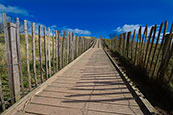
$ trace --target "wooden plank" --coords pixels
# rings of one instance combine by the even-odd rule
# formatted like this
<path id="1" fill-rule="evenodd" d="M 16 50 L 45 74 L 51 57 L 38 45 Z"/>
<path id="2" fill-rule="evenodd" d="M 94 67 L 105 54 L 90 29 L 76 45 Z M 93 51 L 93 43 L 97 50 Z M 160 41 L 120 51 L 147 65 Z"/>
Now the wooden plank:
<path id="1" fill-rule="evenodd" d="M 12 57 L 11 58 L 12 53 L 11 55 L 10 45 L 9 32 L 7 25 L 7 21 L 5 12 L 4 14 L 3 12 L 3 26 L 4 34 L 6 49 L 6 57 L 8 68 L 8 81 L 10 92 L 10 97 L 12 98 L 11 102 L 13 105 L 14 101 L 14 97 L 13 99 L 14 95 L 13 89 L 12 76 L 12 65 L 11 67 L 12 61 L 11 63 Z"/>
<path id="2" fill-rule="evenodd" d="M 141 31 L 142 27 L 140 26 L 138 33 L 137 42 L 136 43 L 135 54 L 135 58 L 134 63 L 135 65 L 138 64 L 138 60 L 140 55 L 139 52 L 138 44 L 139 45 L 140 45 L 141 37 Z"/>
<path id="3" fill-rule="evenodd" d="M 66 55 L 67 55 L 66 62 L 68 65 L 69 61 L 69 49 L 70 51 L 69 46 L 69 32 L 67 32 L 67 43 L 66 41 L 67 46 L 66 44 L 67 48 Z"/>
<path id="4" fill-rule="evenodd" d="M 118 50 L 121 55 L 121 33 L 119 36 L 119 45 Z"/>
<path id="5" fill-rule="evenodd" d="M 74 54 L 74 58 L 78 57 L 77 56 L 77 37 L 79 36 L 75 35 L 75 44 L 74 51 L 75 49 L 74 53 L 75 52 Z M 87 45 L 87 44 L 86 43 L 86 45 Z"/>
<path id="6" fill-rule="evenodd" d="M 58 70 L 60 70 L 60 33 L 58 29 Z"/>
<path id="7" fill-rule="evenodd" d="M 54 47 L 55 43 L 54 38 L 55 40 L 54 34 L 55 34 L 53 29 L 52 42 L 52 57 L 53 69 L 53 75 L 55 72 L 55 60 L 54 62 L 55 56 L 55 45 Z"/>
<path id="8" fill-rule="evenodd" d="M 76 39 L 76 56 L 77 58 L 79 56 L 78 51 L 79 53 L 78 49 L 79 51 L 78 47 L 79 49 L 79 36 L 77 36 Z"/>
<path id="9" fill-rule="evenodd" d="M 20 38 L 19 25 L 19 18 L 16 18 L 16 40 L 17 52 L 18 64 L 20 79 L 20 81 L 22 94 L 24 94 L 24 87 L 23 78 L 22 67 L 21 60 L 20 47 Z"/>
<path id="10" fill-rule="evenodd" d="M 161 53 L 162 47 L 163 49 L 163 44 L 165 40 L 163 39 L 165 39 L 165 35 L 167 30 L 168 21 L 165 21 L 164 30 L 162 39 L 159 50 L 157 56 L 156 63 L 155 63 L 153 71 L 151 76 L 154 76 L 156 69 L 156 68 L 159 63 L 159 58 Z M 156 77 L 157 77 L 157 76 L 156 75 Z"/>
<path id="11" fill-rule="evenodd" d="M 20 83 L 19 70 L 18 65 L 17 52 L 17 48 L 16 44 L 17 46 L 16 42 L 17 44 L 16 37 L 17 37 L 16 34 L 16 24 L 10 23 L 8 23 L 7 26 L 9 30 L 9 37 L 10 41 L 9 39 L 10 43 L 9 41 L 11 53 L 11 60 L 12 64 L 11 62 L 12 70 L 12 81 L 11 81 L 13 85 L 13 90 L 12 90 L 14 94 L 13 97 L 14 99 L 15 97 L 15 101 L 18 101 L 20 98 Z"/>
<path id="12" fill-rule="evenodd" d="M 126 55 L 126 44 L 127 40 L 126 33 L 127 32 L 123 33 L 123 55 L 126 56 L 125 53 Z"/>
<path id="13" fill-rule="evenodd" d="M 75 36 L 73 32 L 72 35 L 72 39 L 70 40 L 72 40 L 71 44 L 72 48 L 71 46 L 72 51 L 71 52 L 71 57 L 73 61 L 74 59 L 74 38 Z"/>
<path id="14" fill-rule="evenodd" d="M 47 46 L 46 33 L 46 29 L 45 26 L 43 30 L 44 32 L 44 50 L 45 64 L 45 74 L 47 80 L 48 78 L 48 70 L 47 57 Z"/>
<path id="15" fill-rule="evenodd" d="M 149 47 L 151 38 L 154 28 L 153 25 L 150 31 L 150 33 L 148 39 L 146 50 L 144 61 L 143 66 L 147 65 L 146 64 L 146 62 L 147 60 Z"/>
<path id="16" fill-rule="evenodd" d="M 126 53 L 127 59 L 129 56 L 128 57 L 129 52 L 129 43 L 131 35 L 131 32 L 128 32 L 127 40 L 126 47 Z"/>
<path id="17" fill-rule="evenodd" d="M 51 51 L 50 46 L 50 28 L 48 28 L 48 68 L 49 72 L 47 73 L 49 73 L 49 77 L 51 77 L 52 73 L 51 68 L 51 53 L 50 49 Z"/>
<path id="18" fill-rule="evenodd" d="M 142 57 L 141 62 L 142 60 L 141 64 L 143 67 L 144 62 L 144 58 L 146 51 L 147 38 L 148 34 L 148 25 L 146 25 L 145 32 L 143 34 L 143 39 L 144 43 L 143 41 L 142 52 Z"/>
<path id="19" fill-rule="evenodd" d="M 134 44 L 136 32 L 136 28 L 133 33 L 132 41 L 131 46 L 131 59 L 134 63 L 134 54 L 133 56 L 134 50 Z"/>
<path id="20" fill-rule="evenodd" d="M 37 78 L 36 67 L 36 62 L 35 49 L 35 23 L 32 23 L 32 54 L 33 68 L 33 73 L 35 84 L 36 87 L 38 84 Z"/>
<path id="21" fill-rule="evenodd" d="M 31 88 L 31 79 L 30 66 L 29 52 L 28 38 L 27 24 L 27 20 L 24 20 L 24 27 L 25 31 L 24 29 L 25 35 L 25 46 L 26 58 L 27 66 L 27 70 L 28 80 L 27 78 L 28 82 L 28 87 L 30 92 Z"/>
<path id="22" fill-rule="evenodd" d="M 144 30 L 142 39 L 141 44 L 139 48 L 140 50 L 139 51 L 139 55 L 141 55 L 139 59 L 139 65 L 142 65 L 143 61 L 144 50 L 146 50 L 142 47 L 146 44 L 145 43 L 147 35 L 147 32 L 148 26 L 147 24 Z"/>
<path id="23" fill-rule="evenodd" d="M 58 70 L 58 40 L 57 29 L 55 32 L 55 41 L 56 39 L 55 44 L 55 52 L 56 64 L 56 73 Z"/>
<path id="24" fill-rule="evenodd" d="M 62 41 L 63 43 L 63 38 L 62 37 L 63 31 L 61 29 L 60 42 L 60 68 L 61 70 L 63 66 L 62 62 L 64 61 L 62 61 L 63 55 L 62 56 L 63 53 L 62 51 L 63 47 L 62 43 L 63 45 Z"/>
<path id="25" fill-rule="evenodd" d="M 43 74 L 43 70 L 42 57 L 42 53 L 41 40 L 42 39 L 41 36 L 41 25 L 39 25 L 39 29 L 38 33 L 39 45 L 38 43 L 39 47 L 39 54 L 40 68 L 40 76 L 41 82 L 44 82 Z"/>
<path id="26" fill-rule="evenodd" d="M 148 60 L 147 61 L 146 68 L 147 70 L 148 66 L 150 59 L 151 53 L 152 51 L 155 38 L 156 31 L 157 27 L 157 25 L 154 26 L 154 31 L 151 44 L 149 51 Z M 151 66 L 151 65 L 150 64 L 150 66 Z"/>
<path id="27" fill-rule="evenodd" d="M 61 49 L 62 47 L 61 52 L 61 68 L 65 67 L 64 66 L 64 41 L 66 32 L 64 30 L 64 33 L 61 40 L 62 40 L 61 44 L 62 42 Z"/>
<path id="28" fill-rule="evenodd" d="M 76 35 L 74 35 L 73 40 L 73 49 L 72 47 L 73 53 L 72 58 L 74 61 L 75 57 L 75 49 L 76 45 L 75 47 L 76 43 L 75 45 L 76 39 Z"/>
<path id="29" fill-rule="evenodd" d="M 70 62 L 72 61 L 72 40 L 73 34 L 74 33 L 70 32 L 70 36 L 69 45 L 70 50 L 69 54 Z"/>
<path id="30" fill-rule="evenodd" d="M 150 73 L 153 63 L 154 58 L 155 56 L 156 50 L 158 46 L 159 41 L 161 32 L 163 25 L 163 23 L 161 23 L 159 30 L 159 31 L 156 42 L 155 46 L 152 57 L 150 64 L 151 65 L 149 70 L 149 74 Z M 153 77 L 152 75 L 151 77 Z"/>

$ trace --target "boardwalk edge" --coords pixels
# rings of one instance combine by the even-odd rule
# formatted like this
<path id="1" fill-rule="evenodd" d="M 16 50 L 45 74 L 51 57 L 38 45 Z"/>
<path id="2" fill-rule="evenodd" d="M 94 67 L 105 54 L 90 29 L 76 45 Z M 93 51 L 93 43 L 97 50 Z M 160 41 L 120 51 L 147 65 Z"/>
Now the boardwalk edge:
<path id="1" fill-rule="evenodd" d="M 108 57 L 115 68 L 117 70 L 124 81 L 125 83 L 126 81 L 127 86 L 132 93 L 135 98 L 136 96 L 136 100 L 138 104 L 142 105 L 142 108 L 140 109 L 144 109 L 143 110 L 148 112 L 148 114 L 154 115 L 159 114 L 158 112 L 152 105 L 145 97 L 139 89 L 133 85 L 133 83 L 129 78 L 121 69 L 116 63 L 113 58 L 109 55 L 107 51 L 103 48 L 103 49 L 105 53 Z"/>

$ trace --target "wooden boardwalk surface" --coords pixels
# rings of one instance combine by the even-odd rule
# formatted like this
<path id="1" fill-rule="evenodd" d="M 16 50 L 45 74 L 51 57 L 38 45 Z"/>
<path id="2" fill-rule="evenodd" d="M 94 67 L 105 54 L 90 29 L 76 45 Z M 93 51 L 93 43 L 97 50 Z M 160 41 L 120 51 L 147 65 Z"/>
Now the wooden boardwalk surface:
<path id="1" fill-rule="evenodd" d="M 85 115 L 125 115 L 130 115 L 137 114 L 139 115 L 144 114 L 141 109 L 141 108 L 137 103 L 129 90 L 126 85 L 121 78 L 119 74 L 115 69 L 107 56 L 103 50 L 100 46 L 100 43 L 97 42 L 94 48 L 89 49 L 83 56 L 70 67 L 63 72 L 60 76 L 40 92 L 33 97 L 27 105 L 25 105 L 24 113 L 27 115 Z"/>

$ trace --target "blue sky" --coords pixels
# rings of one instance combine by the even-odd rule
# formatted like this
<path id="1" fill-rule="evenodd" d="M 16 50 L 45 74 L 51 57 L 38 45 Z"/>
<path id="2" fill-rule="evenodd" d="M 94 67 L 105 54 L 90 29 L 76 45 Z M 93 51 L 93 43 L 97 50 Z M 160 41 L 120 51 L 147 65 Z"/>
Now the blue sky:
<path id="1" fill-rule="evenodd" d="M 116 32 L 118 33 L 131 30 L 131 28 L 138 28 L 140 25 L 144 27 L 147 23 L 150 26 L 155 24 L 159 24 L 164 21 L 168 20 L 169 26 L 172 22 L 173 18 L 173 0 L 0 0 L 0 12 L 5 12 L 10 15 L 22 17 L 20 18 L 25 19 L 39 23 L 49 27 L 51 26 L 58 29 L 62 29 L 66 30 L 71 31 L 77 34 L 91 36 L 97 36 L 97 37 L 101 36 L 108 37 L 109 33 Z"/>

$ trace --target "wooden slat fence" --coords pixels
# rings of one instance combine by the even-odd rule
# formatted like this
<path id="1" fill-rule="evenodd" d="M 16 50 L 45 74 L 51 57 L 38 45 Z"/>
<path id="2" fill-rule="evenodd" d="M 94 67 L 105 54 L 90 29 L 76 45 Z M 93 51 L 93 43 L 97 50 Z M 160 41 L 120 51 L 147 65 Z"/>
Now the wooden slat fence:
<path id="1" fill-rule="evenodd" d="M 144 29 L 144 31 L 142 31 L 142 27 L 140 27 L 137 34 L 136 33 L 137 30 L 132 31 L 134 32 L 123 33 L 117 36 L 115 36 L 111 39 L 105 39 L 101 36 L 103 46 L 107 46 L 112 52 L 116 52 L 127 59 L 130 62 L 136 66 L 139 66 L 140 68 L 145 69 L 151 79 L 156 79 L 165 82 L 169 84 L 173 84 L 173 34 L 173 24 L 172 24 L 169 32 L 167 32 L 167 29 L 168 23 L 166 20 L 164 24 L 162 22 L 157 28 L 157 25 L 152 26 L 151 29 L 148 29 L 148 24 Z"/>
<path id="2" fill-rule="evenodd" d="M 33 23 L 31 28 L 28 27 L 29 21 L 24 20 L 22 29 L 23 33 L 19 33 L 19 25 L 21 25 L 18 18 L 16 19 L 16 23 L 11 23 L 7 22 L 7 17 L 5 13 L 3 15 L 3 35 L 6 57 L 6 61 L 7 65 L 6 66 L 8 74 L 6 73 L 0 76 L 0 113 L 6 109 L 20 99 L 30 91 L 31 91 L 61 69 L 87 50 L 95 43 L 95 39 L 91 39 L 83 37 L 78 36 L 73 33 L 60 30 L 55 30 L 51 31 L 51 29 L 46 30 L 46 27 L 42 27 L 40 24 L 37 28 L 35 23 Z M 31 29 L 31 31 L 28 30 Z"/>

